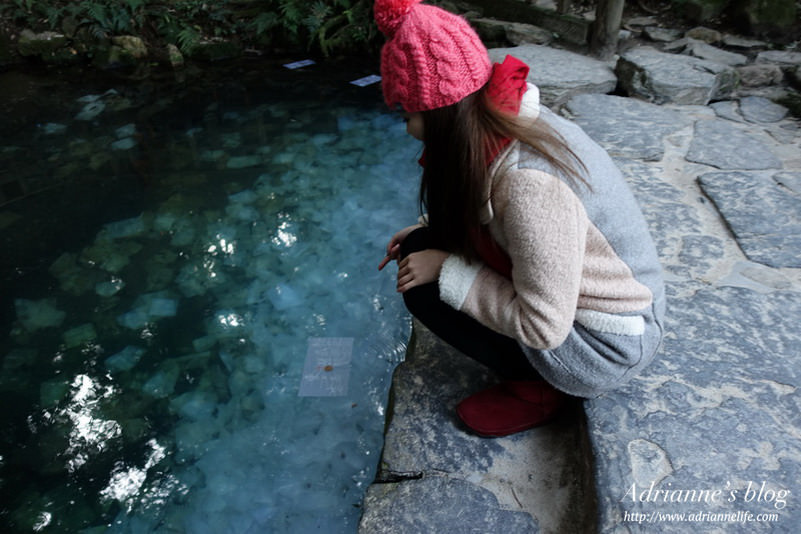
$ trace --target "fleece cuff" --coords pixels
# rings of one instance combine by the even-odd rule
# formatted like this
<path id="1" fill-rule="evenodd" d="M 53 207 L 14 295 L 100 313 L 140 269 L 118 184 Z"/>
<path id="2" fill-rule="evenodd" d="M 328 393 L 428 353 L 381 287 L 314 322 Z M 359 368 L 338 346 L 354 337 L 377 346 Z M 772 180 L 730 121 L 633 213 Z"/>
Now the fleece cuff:
<path id="1" fill-rule="evenodd" d="M 458 256 L 451 254 L 443 263 L 439 278 L 440 297 L 443 302 L 458 310 L 461 308 L 476 277 L 481 268 L 481 262 L 466 263 L 463 259 Z"/>

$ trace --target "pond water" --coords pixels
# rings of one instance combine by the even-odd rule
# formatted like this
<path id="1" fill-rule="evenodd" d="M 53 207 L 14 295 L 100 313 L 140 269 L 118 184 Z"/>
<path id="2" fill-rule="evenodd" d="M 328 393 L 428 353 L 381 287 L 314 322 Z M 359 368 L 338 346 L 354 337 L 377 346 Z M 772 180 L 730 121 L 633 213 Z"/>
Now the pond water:
<path id="1" fill-rule="evenodd" d="M 405 134 L 403 120 L 383 107 L 378 84 L 361 88 L 348 82 L 372 73 L 363 67 L 318 64 L 291 71 L 274 62 L 254 61 L 210 72 L 146 77 L 22 73 L 2 73 L 4 125 L 0 126 L 0 228 L 3 238 L 0 367 L 0 522 L 4 532 L 237 532 L 356 532 L 364 492 L 374 476 L 380 456 L 391 372 L 405 353 L 411 322 L 394 290 L 393 270 L 376 271 L 391 233 L 415 220 L 419 145 Z"/>

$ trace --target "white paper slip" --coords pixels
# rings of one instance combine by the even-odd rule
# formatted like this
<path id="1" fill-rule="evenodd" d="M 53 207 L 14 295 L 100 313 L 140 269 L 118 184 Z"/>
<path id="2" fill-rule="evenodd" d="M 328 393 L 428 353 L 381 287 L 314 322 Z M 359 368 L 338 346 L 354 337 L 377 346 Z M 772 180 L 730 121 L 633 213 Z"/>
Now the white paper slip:
<path id="1" fill-rule="evenodd" d="M 381 76 L 377 75 L 371 75 L 355 80 L 351 81 L 350 83 L 361 87 L 367 86 L 378 82 L 381 80 Z"/>
<path id="2" fill-rule="evenodd" d="M 306 60 L 302 60 L 285 64 L 284 63 L 284 67 L 291 69 L 296 69 L 315 64 L 315 60 L 307 59 Z"/>
<path id="3" fill-rule="evenodd" d="M 309 338 L 306 359 L 298 395 L 302 397 L 320 397 L 343 396 L 347 394 L 353 348 L 354 338 Z"/>

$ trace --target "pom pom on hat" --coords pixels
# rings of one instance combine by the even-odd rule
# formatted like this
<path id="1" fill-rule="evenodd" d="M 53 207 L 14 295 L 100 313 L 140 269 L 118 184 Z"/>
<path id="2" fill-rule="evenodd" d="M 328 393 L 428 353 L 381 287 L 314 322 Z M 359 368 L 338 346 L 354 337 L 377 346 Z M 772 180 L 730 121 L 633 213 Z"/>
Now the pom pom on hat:
<path id="1" fill-rule="evenodd" d="M 454 104 L 481 88 L 490 78 L 491 66 L 487 50 L 476 33 L 465 19 L 435 6 L 420 4 L 421 0 L 375 0 L 374 14 L 378 27 L 388 38 L 382 49 L 381 56 L 382 87 L 386 103 L 392 108 L 399 104 L 408 112 L 426 111 Z"/>
<path id="2" fill-rule="evenodd" d="M 374 7 L 374 15 L 378 28 L 385 36 L 390 37 L 395 34 L 396 30 L 403 20 L 404 17 L 414 4 L 420 3 L 423 0 L 376 0 Z"/>

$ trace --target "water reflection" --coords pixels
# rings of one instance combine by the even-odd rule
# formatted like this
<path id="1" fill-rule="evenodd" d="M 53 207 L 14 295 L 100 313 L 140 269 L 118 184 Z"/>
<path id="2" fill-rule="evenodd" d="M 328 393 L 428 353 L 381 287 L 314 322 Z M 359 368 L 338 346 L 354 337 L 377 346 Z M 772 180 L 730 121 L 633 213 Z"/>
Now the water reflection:
<path id="1" fill-rule="evenodd" d="M 108 500 L 116 500 L 125 504 L 126 510 L 130 513 L 136 503 L 136 498 L 139 494 L 148 476 L 148 470 L 155 466 L 166 457 L 166 448 L 158 443 L 155 439 L 150 439 L 147 444 L 151 449 L 142 468 L 134 467 L 128 467 L 122 462 L 118 462 L 111 474 L 111 479 L 108 485 L 100 493 L 101 497 Z M 162 495 L 158 498 L 166 497 L 168 495 Z"/>
<path id="2" fill-rule="evenodd" d="M 103 386 L 98 383 L 90 376 L 83 374 L 75 377 L 71 385 L 72 391 L 70 400 L 65 408 L 59 411 L 59 415 L 67 417 L 73 425 L 69 435 L 69 444 L 65 454 L 67 458 L 67 469 L 71 474 L 89 461 L 91 455 L 103 452 L 108 446 L 110 441 L 120 436 L 122 431 L 121 426 L 116 421 L 104 419 L 98 416 L 100 411 L 100 402 L 113 396 L 116 391 L 112 385 Z"/>

